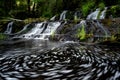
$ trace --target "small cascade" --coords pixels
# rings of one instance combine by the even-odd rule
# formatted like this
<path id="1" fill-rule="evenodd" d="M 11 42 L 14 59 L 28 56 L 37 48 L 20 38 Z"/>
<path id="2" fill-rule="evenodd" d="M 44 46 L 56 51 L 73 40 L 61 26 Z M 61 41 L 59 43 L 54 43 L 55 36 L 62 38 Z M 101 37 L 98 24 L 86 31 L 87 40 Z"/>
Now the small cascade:
<path id="1" fill-rule="evenodd" d="M 102 10 L 101 12 L 99 8 L 95 9 L 97 10 L 93 12 L 88 15 L 87 18 L 88 20 L 93 19 L 91 20 L 101 19 L 105 19 L 105 15 L 107 10 L 107 7 L 105 7 L 103 11 Z M 100 15 L 99 19 L 98 17 L 100 13 Z"/>
<path id="2" fill-rule="evenodd" d="M 86 25 L 86 20 L 83 20 L 81 21 L 80 22 L 81 25 Z"/>
<path id="3" fill-rule="evenodd" d="M 97 19 L 98 13 L 99 15 L 100 9 L 98 8 L 97 7 L 96 11 L 93 12 L 88 15 L 87 17 L 88 21 L 89 19 L 93 19 L 93 20 Z"/>
<path id="4" fill-rule="evenodd" d="M 50 17 L 50 21 L 55 21 L 56 15 L 51 18 Z"/>
<path id="5" fill-rule="evenodd" d="M 24 34 L 19 37 L 28 38 L 26 39 L 31 38 L 33 38 L 33 34 L 34 36 L 36 33 L 36 35 L 40 33 L 40 31 L 41 33 L 43 28 L 40 26 L 43 26 L 43 23 L 36 23 L 34 28 L 33 28 L 25 34 Z"/>
<path id="6" fill-rule="evenodd" d="M 105 9 L 101 12 L 100 19 L 105 19 L 106 11 L 107 11 L 107 7 L 105 7 Z"/>
<path id="7" fill-rule="evenodd" d="M 58 20 L 65 20 L 66 19 L 66 15 L 67 11 L 66 10 L 62 12 L 60 16 L 60 19 Z"/>
<path id="8" fill-rule="evenodd" d="M 50 35 L 53 35 L 58 27 L 59 27 L 61 23 L 59 22 L 50 22 L 50 24 L 49 22 L 45 28 L 46 28 L 40 35 L 42 36 L 38 39 L 46 39 L 47 38 L 48 39 Z"/>
<path id="9" fill-rule="evenodd" d="M 98 26 L 99 27 L 103 30 L 101 32 L 103 31 L 104 33 L 105 34 L 101 37 L 103 37 L 103 36 L 107 38 L 108 37 L 110 36 L 110 32 L 101 25 L 103 24 L 99 24 L 101 23 L 97 21 L 96 23 Z M 103 33 L 101 33 L 101 34 L 102 34 Z"/>
<path id="10" fill-rule="evenodd" d="M 30 30 L 30 31 L 25 34 L 21 35 L 20 38 L 33 39 L 48 39 L 49 36 L 53 34 L 60 25 L 60 22 L 41 22 L 43 23 L 39 23 L 35 24 L 35 27 Z"/>
<path id="11" fill-rule="evenodd" d="M 67 24 L 67 21 L 63 21 L 60 26 L 60 27 L 57 28 L 56 32 L 57 34 L 61 34 L 61 32 L 64 28 L 65 24 Z"/>
<path id="12" fill-rule="evenodd" d="M 6 31 L 3 33 L 7 34 L 11 34 L 12 32 L 12 27 L 14 22 L 13 21 L 9 23 L 8 23 Z"/>
<path id="13" fill-rule="evenodd" d="M 84 26 L 85 28 L 86 24 L 86 20 L 81 20 L 80 23 L 76 24 L 72 29 L 72 31 L 78 31 L 76 30 L 80 29 Z"/>

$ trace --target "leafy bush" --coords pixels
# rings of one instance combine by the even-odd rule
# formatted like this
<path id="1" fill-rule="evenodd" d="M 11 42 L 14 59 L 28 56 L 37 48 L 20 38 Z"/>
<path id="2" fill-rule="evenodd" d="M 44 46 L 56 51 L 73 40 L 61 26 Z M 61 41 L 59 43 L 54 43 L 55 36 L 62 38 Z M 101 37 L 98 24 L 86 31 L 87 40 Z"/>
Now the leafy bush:
<path id="1" fill-rule="evenodd" d="M 82 12 L 84 17 L 86 17 L 91 9 L 93 6 L 94 8 L 95 2 L 91 0 L 87 2 L 82 5 Z"/>
<path id="2" fill-rule="evenodd" d="M 100 10 L 103 10 L 105 7 L 105 5 L 102 1 L 100 4 L 99 2 L 98 8 L 99 6 Z"/>
<path id="3" fill-rule="evenodd" d="M 0 40 L 2 40 L 7 38 L 6 35 L 0 33 Z"/>
<path id="4" fill-rule="evenodd" d="M 86 37 L 85 26 L 84 25 L 80 26 L 83 28 L 79 29 L 78 28 L 77 36 L 80 40 L 84 40 Z"/>

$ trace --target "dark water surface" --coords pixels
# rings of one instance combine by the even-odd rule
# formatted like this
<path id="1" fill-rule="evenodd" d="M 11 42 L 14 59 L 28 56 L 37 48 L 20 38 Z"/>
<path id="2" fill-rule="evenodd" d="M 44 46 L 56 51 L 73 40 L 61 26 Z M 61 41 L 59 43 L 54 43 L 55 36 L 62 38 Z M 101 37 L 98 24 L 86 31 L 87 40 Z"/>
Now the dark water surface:
<path id="1" fill-rule="evenodd" d="M 55 42 L 36 40 L 21 40 L 19 41 L 12 41 L 8 43 L 8 41 L 0 43 L 0 76 L 1 80 L 120 80 L 120 49 L 118 45 L 106 45 L 94 44 L 96 45 L 81 44 L 74 42 L 66 41 L 68 42 Z"/>

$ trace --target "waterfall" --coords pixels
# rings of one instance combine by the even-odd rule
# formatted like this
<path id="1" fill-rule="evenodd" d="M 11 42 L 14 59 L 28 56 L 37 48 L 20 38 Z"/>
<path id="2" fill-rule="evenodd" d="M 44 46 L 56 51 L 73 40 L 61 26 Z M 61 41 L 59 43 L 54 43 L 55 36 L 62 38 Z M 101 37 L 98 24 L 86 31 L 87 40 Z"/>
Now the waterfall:
<path id="1" fill-rule="evenodd" d="M 20 38 L 33 39 L 48 39 L 49 36 L 53 34 L 60 25 L 62 23 L 58 22 L 42 22 L 40 23 L 36 23 L 34 28 L 33 28 L 28 32 L 27 33 L 20 36 Z"/>
<path id="2" fill-rule="evenodd" d="M 79 23 L 82 25 L 86 25 L 86 20 L 83 20 Z"/>
<path id="3" fill-rule="evenodd" d="M 87 19 L 93 19 L 93 20 L 97 19 L 98 13 L 99 15 L 100 9 L 98 8 L 97 7 L 96 11 L 95 11 L 91 13 L 87 16 Z"/>
<path id="4" fill-rule="evenodd" d="M 107 11 L 107 7 L 105 7 L 105 9 L 101 12 L 100 19 L 105 19 L 106 11 Z"/>
<path id="5" fill-rule="evenodd" d="M 48 39 L 50 35 L 54 34 L 56 30 L 60 25 L 62 23 L 58 22 L 49 22 L 46 28 L 42 34 L 41 35 L 40 39 L 46 39 L 47 38 Z"/>
<path id="6" fill-rule="evenodd" d="M 14 22 L 13 21 L 9 23 L 8 23 L 6 31 L 3 33 L 8 34 L 12 33 L 12 27 Z"/>
<path id="7" fill-rule="evenodd" d="M 51 21 L 55 21 L 56 15 L 51 18 L 50 19 Z"/>
<path id="8" fill-rule="evenodd" d="M 105 34 L 105 36 L 106 38 L 110 36 L 107 34 L 111 32 L 107 32 L 109 31 L 107 30 L 97 21 L 98 28 L 99 26 L 103 31 Z"/>
<path id="9" fill-rule="evenodd" d="M 66 15 L 67 11 L 63 11 L 60 16 L 60 19 L 58 20 L 65 20 L 66 19 Z"/>
<path id="10" fill-rule="evenodd" d="M 44 29 L 40 27 L 44 24 L 42 23 L 36 23 L 35 26 L 36 27 L 34 27 L 29 31 L 25 34 L 24 34 L 19 37 L 23 37 L 28 39 L 29 38 L 33 38 L 33 35 L 38 34 L 43 31 L 41 30 Z"/>
<path id="11" fill-rule="evenodd" d="M 101 13 L 99 8 L 95 9 L 97 10 L 93 12 L 88 15 L 86 19 L 91 19 L 95 20 L 98 19 L 99 14 L 100 12 L 100 16 L 99 19 L 104 19 L 105 18 L 105 14 L 107 10 L 107 7 L 105 7 L 103 11 L 101 11 Z"/>

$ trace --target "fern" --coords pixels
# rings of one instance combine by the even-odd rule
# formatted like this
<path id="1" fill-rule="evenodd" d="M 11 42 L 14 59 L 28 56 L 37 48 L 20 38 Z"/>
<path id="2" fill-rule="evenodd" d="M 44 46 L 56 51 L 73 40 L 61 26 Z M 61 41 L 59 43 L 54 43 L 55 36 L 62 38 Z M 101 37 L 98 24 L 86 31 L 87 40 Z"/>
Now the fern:
<path id="1" fill-rule="evenodd" d="M 82 27 L 80 31 L 80 29 L 78 29 L 78 33 L 77 36 L 80 40 L 84 40 L 86 37 L 85 27 L 82 23 Z"/>

